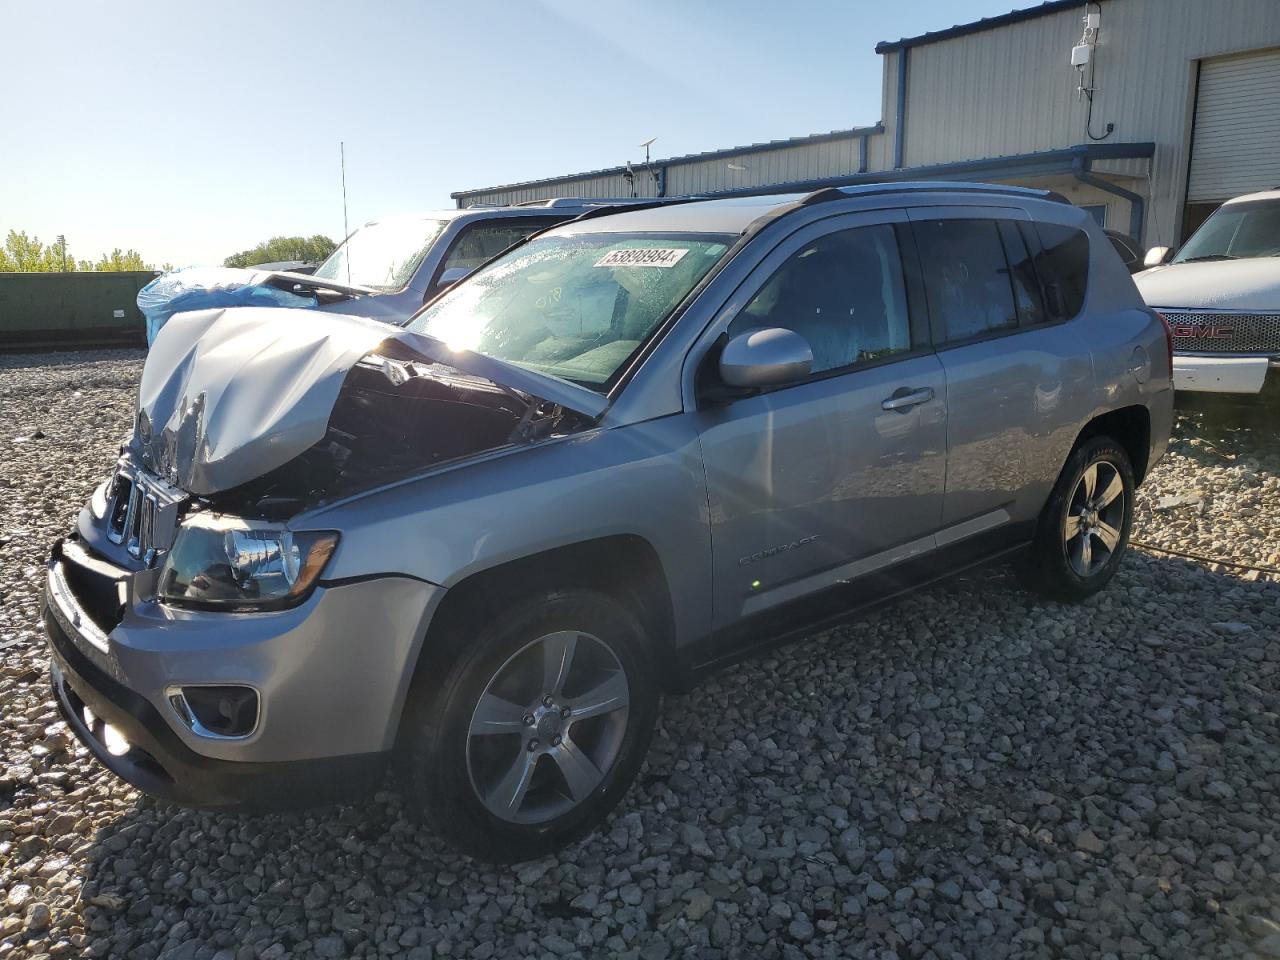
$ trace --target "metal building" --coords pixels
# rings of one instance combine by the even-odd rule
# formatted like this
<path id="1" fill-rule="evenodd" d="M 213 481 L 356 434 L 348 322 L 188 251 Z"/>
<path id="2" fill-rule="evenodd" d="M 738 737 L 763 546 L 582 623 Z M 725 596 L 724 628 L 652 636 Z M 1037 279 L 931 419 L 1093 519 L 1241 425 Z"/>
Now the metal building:
<path id="1" fill-rule="evenodd" d="M 1137 235 L 1146 245 L 1178 243 L 1225 198 L 1280 185 L 1280 0 L 1051 0 L 1035 7 L 876 46 L 883 59 L 882 122 L 867 126 L 547 179 L 453 193 L 456 204 L 515 203 L 557 196 L 672 196 L 688 194 L 734 194 L 896 179 L 973 179 L 1049 188 L 1088 208 L 1104 225 Z"/>

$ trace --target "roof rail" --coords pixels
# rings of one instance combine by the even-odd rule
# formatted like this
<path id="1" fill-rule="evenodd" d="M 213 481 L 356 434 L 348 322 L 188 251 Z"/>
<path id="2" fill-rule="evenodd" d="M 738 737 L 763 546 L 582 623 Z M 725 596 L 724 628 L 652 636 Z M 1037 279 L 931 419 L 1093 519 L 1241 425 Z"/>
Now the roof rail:
<path id="1" fill-rule="evenodd" d="M 578 222 L 615 213 L 649 209 L 666 206 L 677 205 L 707 200 L 707 197 L 694 195 L 664 198 L 655 198 L 636 200 L 630 200 L 624 203 L 610 204 L 606 201 L 602 201 L 600 205 L 588 209 L 571 222 Z"/>
<path id="2" fill-rule="evenodd" d="M 592 207 L 604 205 L 617 206 L 627 205 L 631 206 L 644 204 L 656 199 L 665 198 L 622 198 L 606 197 L 598 198 L 576 197 L 556 197 L 547 199 L 520 201 L 509 205 L 519 207 L 562 208 L 579 207 Z"/>

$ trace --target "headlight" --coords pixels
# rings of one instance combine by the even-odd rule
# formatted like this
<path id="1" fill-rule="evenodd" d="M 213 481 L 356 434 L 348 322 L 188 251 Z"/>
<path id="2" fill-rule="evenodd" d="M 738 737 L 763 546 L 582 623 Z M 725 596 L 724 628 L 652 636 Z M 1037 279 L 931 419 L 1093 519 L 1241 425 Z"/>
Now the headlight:
<path id="1" fill-rule="evenodd" d="M 160 571 L 158 598 L 173 605 L 248 610 L 277 609 L 292 606 L 307 598 L 335 548 L 339 536 L 333 532 L 298 532 L 227 516 L 197 514 L 182 524 Z"/>

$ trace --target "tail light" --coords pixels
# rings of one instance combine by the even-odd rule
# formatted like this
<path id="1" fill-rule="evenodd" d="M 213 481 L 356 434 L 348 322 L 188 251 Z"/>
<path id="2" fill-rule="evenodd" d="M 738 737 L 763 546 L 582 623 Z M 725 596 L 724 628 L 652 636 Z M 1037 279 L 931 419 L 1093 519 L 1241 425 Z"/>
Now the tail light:
<path id="1" fill-rule="evenodd" d="M 1174 352 L 1172 327 L 1164 314 L 1158 311 L 1154 311 L 1164 327 L 1169 365 L 1168 367 L 1171 377 L 1173 368 L 1173 354 Z"/>

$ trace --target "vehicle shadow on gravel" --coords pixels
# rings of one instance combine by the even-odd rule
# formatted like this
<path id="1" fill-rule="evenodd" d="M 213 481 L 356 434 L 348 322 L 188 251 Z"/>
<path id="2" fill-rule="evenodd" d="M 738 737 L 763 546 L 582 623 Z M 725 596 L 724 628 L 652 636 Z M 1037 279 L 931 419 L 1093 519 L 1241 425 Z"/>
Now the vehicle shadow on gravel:
<path id="1" fill-rule="evenodd" d="M 1210 394 L 1193 395 L 1179 394 L 1173 438 L 1169 449 L 1182 453 L 1202 465 L 1220 466 L 1244 459 L 1276 459 L 1280 465 L 1280 389 L 1270 396 L 1244 399 L 1223 398 Z"/>
<path id="2" fill-rule="evenodd" d="M 145 800 L 96 835 L 88 852 L 80 904 L 92 955 L 180 958 L 378 955 L 442 956 L 674 954 L 793 956 L 825 942 L 841 956 L 890 949 L 917 957 L 931 947 L 992 956 L 1227 955 L 1226 942 L 1280 941 L 1280 792 L 1280 582 L 1242 580 L 1181 560 L 1132 554 L 1108 591 L 1077 607 L 1045 603 L 1018 589 L 1008 568 L 991 568 L 887 606 L 840 627 L 731 668 L 687 696 L 668 698 L 650 758 L 637 783 L 606 827 L 558 856 L 515 867 L 494 868 L 468 861 L 404 817 L 395 793 L 381 793 L 368 804 L 252 818 L 183 810 Z"/>

